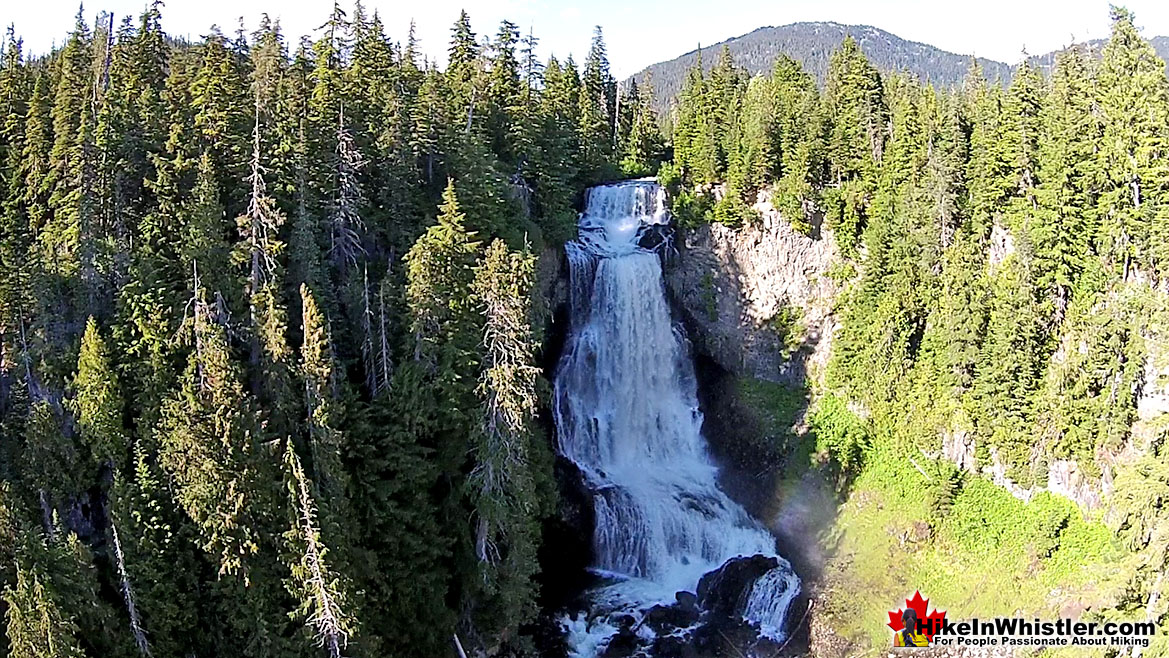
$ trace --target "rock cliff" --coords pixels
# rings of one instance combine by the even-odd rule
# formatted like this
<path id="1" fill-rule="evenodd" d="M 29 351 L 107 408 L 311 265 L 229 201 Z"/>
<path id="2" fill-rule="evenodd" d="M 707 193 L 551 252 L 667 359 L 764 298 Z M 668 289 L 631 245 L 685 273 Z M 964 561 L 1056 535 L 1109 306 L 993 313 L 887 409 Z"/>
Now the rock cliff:
<path id="1" fill-rule="evenodd" d="M 696 348 L 731 373 L 800 386 L 808 376 L 819 378 L 826 364 L 832 337 L 839 325 L 832 309 L 839 286 L 827 276 L 840 259 L 835 243 L 826 230 L 817 240 L 799 233 L 770 204 L 768 194 L 762 193 L 754 207 L 760 220 L 735 229 L 714 223 L 681 232 L 676 245 L 678 249 L 667 270 L 667 284 L 686 316 Z"/>

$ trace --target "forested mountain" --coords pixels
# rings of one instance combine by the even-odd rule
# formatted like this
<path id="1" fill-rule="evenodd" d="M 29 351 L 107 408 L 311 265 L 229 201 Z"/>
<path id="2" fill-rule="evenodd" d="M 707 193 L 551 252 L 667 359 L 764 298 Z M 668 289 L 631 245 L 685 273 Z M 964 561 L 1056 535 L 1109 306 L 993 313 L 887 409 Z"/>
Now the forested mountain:
<path id="1" fill-rule="evenodd" d="M 105 13 L 92 28 L 81 13 L 63 46 L 46 57 L 31 57 L 10 27 L 0 65 L 0 599 L 5 625 L 0 656 L 48 658 L 87 656 L 436 656 L 450 652 L 457 632 L 469 652 L 528 646 L 518 630 L 535 615 L 540 525 L 552 502 L 550 444 L 533 426 L 538 400 L 537 335 L 545 323 L 531 297 L 538 251 L 571 235 L 575 200 L 586 184 L 618 175 L 618 159 L 632 172 L 649 172 L 662 142 L 646 102 L 632 94 L 618 101 L 599 27 L 584 62 L 535 60 L 536 38 L 506 21 L 482 40 L 464 13 L 453 28 L 445 71 L 424 60 L 412 35 L 402 44 L 387 39 L 380 16 L 334 6 L 315 38 L 287 38 L 273 21 L 227 35 L 213 27 L 197 45 L 168 40 L 157 0 L 136 20 L 115 25 Z"/>
<path id="2" fill-rule="evenodd" d="M 1148 40 L 1157 56 L 1169 63 L 1169 36 L 1157 36 Z M 1046 72 L 1050 71 L 1054 67 L 1057 56 L 1062 51 L 1055 51 L 1042 55 L 1032 56 L 1031 62 Z M 1103 39 L 1095 39 L 1080 44 L 1090 55 L 1099 56 L 1108 40 Z"/>
<path id="3" fill-rule="evenodd" d="M 823 85 L 831 56 L 845 36 L 852 36 L 866 56 L 881 73 L 905 72 L 924 82 L 943 88 L 959 85 L 964 79 L 972 57 L 965 54 L 954 54 L 926 44 L 909 41 L 875 27 L 859 25 L 843 25 L 831 22 L 805 22 L 776 27 L 762 27 L 747 34 L 692 51 L 674 59 L 649 66 L 629 78 L 641 84 L 648 75 L 653 84 L 654 108 L 663 113 L 676 98 L 683 85 L 686 73 L 700 57 L 707 72 L 715 65 L 717 53 L 727 46 L 737 63 L 753 75 L 769 71 L 781 54 L 796 60 Z M 988 79 L 1009 82 L 1013 72 L 1013 65 L 978 57 L 978 62 Z M 1169 59 L 1169 36 L 1152 38 L 1152 43 L 1161 59 Z M 1047 69 L 1054 60 L 1055 52 L 1033 57 L 1037 64 Z M 1098 51 L 1105 41 L 1097 40 L 1088 44 Z"/>
<path id="4" fill-rule="evenodd" d="M 673 117 L 673 162 L 661 168 L 681 223 L 753 224 L 760 191 L 793 228 L 815 238 L 818 226 L 839 247 L 843 260 L 828 274 L 844 289 L 834 309 L 840 321 L 811 423 L 822 458 L 832 459 L 843 483 L 862 474 L 887 483 L 881 495 L 919 501 L 930 533 L 950 528 L 940 550 L 999 551 L 1025 545 L 1035 561 L 1020 576 L 1023 585 L 1059 560 L 1088 561 L 1119 545 L 1128 553 L 1106 573 L 1115 597 L 1100 607 L 1158 621 L 1169 614 L 1161 589 L 1169 564 L 1169 455 L 1166 445 L 1166 409 L 1158 400 L 1164 385 L 1169 253 L 1169 83 L 1164 62 L 1137 30 L 1130 12 L 1114 7 L 1111 38 L 1092 56 L 1084 46 L 1059 52 L 1050 77 L 1024 62 L 1007 87 L 990 80 L 976 63 L 956 87 L 938 89 L 905 75 L 884 75 L 851 37 L 832 53 L 823 86 L 794 59 L 780 55 L 770 73 L 754 78 L 725 47 L 708 73 L 695 65 L 688 70 Z M 1048 487 L 1058 469 L 1071 469 L 1106 495 L 1108 537 L 1091 547 L 1063 533 L 1075 512 L 1053 510 L 1048 515 L 986 493 L 984 475 L 1026 500 Z M 783 336 L 795 333 L 789 313 L 771 321 Z M 1157 650 L 1164 655 L 1169 637 L 1162 629 Z"/>
<path id="5" fill-rule="evenodd" d="M 881 29 L 862 25 L 843 25 L 832 22 L 804 22 L 777 27 L 761 27 L 747 34 L 689 52 L 672 60 L 652 65 L 633 75 L 631 79 L 641 83 L 647 74 L 653 83 L 655 108 L 661 111 L 667 108 L 682 88 L 688 70 L 701 58 L 707 72 L 715 65 L 718 53 L 727 47 L 736 63 L 752 75 L 770 71 L 779 55 L 787 55 L 801 64 L 821 85 L 825 81 L 831 56 L 846 36 L 853 37 L 869 60 L 882 72 L 907 71 L 922 80 L 945 88 L 961 83 L 969 67 L 971 56 L 951 53 L 929 45 L 905 40 Z M 1012 69 L 1008 65 L 979 57 L 979 62 L 989 79 L 1009 78 Z"/>

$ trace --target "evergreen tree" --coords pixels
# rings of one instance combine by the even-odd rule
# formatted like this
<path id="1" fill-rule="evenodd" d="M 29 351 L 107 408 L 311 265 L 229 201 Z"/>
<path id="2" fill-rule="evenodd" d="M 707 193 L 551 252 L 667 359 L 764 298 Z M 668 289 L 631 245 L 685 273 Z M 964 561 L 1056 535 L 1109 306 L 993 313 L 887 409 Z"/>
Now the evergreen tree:
<path id="1" fill-rule="evenodd" d="M 361 423 L 357 423 L 351 467 L 353 488 L 364 493 L 352 501 L 361 539 L 362 581 L 368 603 L 363 623 L 366 630 L 430 656 L 448 650 L 456 616 L 445 600 L 452 590 L 452 536 L 441 521 L 439 502 L 431 497 L 442 475 L 433 448 L 425 445 L 437 428 L 438 403 L 428 385 L 428 376 L 418 362 L 408 361 L 395 371 L 391 386 L 373 401 Z"/>
<path id="2" fill-rule="evenodd" d="M 60 608 L 46 584 L 44 577 L 35 571 L 24 568 L 18 568 L 15 588 L 7 588 L 4 593 L 4 599 L 7 605 L 6 615 L 7 619 L 8 655 L 12 658 L 82 658 L 85 654 L 76 639 L 77 627 Z"/>
<path id="3" fill-rule="evenodd" d="M 532 164 L 536 187 L 533 203 L 538 210 L 541 233 L 544 239 L 553 243 L 569 239 L 575 229 L 576 214 L 570 203 L 568 192 L 573 188 L 579 169 L 577 124 L 579 120 L 579 96 L 580 88 L 578 72 L 570 61 L 564 65 L 552 57 L 544 69 L 544 86 L 539 101 L 540 130 L 536 140 Z"/>
<path id="4" fill-rule="evenodd" d="M 358 173 L 364 168 L 367 162 L 356 146 L 352 132 L 345 124 L 344 112 L 340 112 L 336 136 L 335 175 L 333 198 L 329 208 L 329 222 L 331 229 L 330 256 L 338 269 L 345 271 L 357 264 L 360 257 L 365 253 L 364 240 L 365 223 L 361 215 L 361 208 L 365 198 Z"/>
<path id="5" fill-rule="evenodd" d="M 294 512 L 291 528 L 285 535 L 290 550 L 298 559 L 291 565 L 292 579 L 289 588 L 300 604 L 298 611 L 310 628 L 314 642 L 325 649 L 330 658 L 340 658 L 355 630 L 356 623 L 347 610 L 349 602 L 339 576 L 330 565 L 330 553 L 322 537 L 310 483 L 290 442 L 285 451 L 286 482 L 289 492 L 291 508 Z"/>
<path id="6" fill-rule="evenodd" d="M 160 455 L 163 466 L 174 480 L 178 502 L 198 527 L 201 545 L 218 564 L 220 573 L 231 574 L 246 570 L 251 556 L 259 551 L 263 528 L 262 521 L 270 510 L 271 496 L 265 485 L 262 446 L 254 411 L 240 381 L 239 370 L 232 360 L 223 327 L 216 323 L 212 308 L 202 296 L 195 298 L 189 329 L 195 344 L 178 389 L 164 402 L 160 429 Z"/>
<path id="7" fill-rule="evenodd" d="M 214 27 L 201 46 L 201 61 L 190 83 L 191 107 L 193 111 L 194 141 L 198 146 L 197 151 L 209 157 L 223 205 L 229 217 L 234 215 L 243 195 L 247 157 L 247 137 L 253 124 L 249 119 L 246 78 L 237 56 L 227 38 Z"/>
<path id="8" fill-rule="evenodd" d="M 93 284 L 93 272 L 83 264 L 94 237 L 93 190 L 94 163 L 92 145 L 94 116 L 92 98 L 94 84 L 91 35 L 80 11 L 74 29 L 61 54 L 61 63 L 55 77 L 55 96 L 51 111 L 53 141 L 45 180 L 40 183 L 48 189 L 48 215 L 37 236 L 40 268 L 33 284 L 39 304 L 36 329 L 42 348 L 49 359 L 49 369 L 45 374 L 58 384 L 63 378 L 68 368 L 63 361 L 70 345 L 82 328 L 79 313 L 84 303 L 84 291 Z"/>
<path id="9" fill-rule="evenodd" d="M 415 360 L 436 365 L 443 345 L 457 337 L 473 311 L 473 305 L 468 294 L 473 277 L 473 265 L 480 246 L 474 234 L 467 231 L 464 224 L 466 216 L 461 212 L 453 181 L 448 181 L 437 221 L 415 244 L 406 256 L 407 280 L 406 299 L 410 308 Z"/>
<path id="10" fill-rule="evenodd" d="M 228 225 L 220 194 L 215 167 L 211 155 L 206 152 L 199 158 L 194 188 L 190 198 L 184 205 L 186 223 L 179 254 L 185 272 L 201 271 L 201 283 L 214 294 L 235 297 L 230 272 L 229 246 L 227 240 Z"/>
<path id="11" fill-rule="evenodd" d="M 1169 174 L 1161 163 L 1166 149 L 1165 125 L 1169 122 L 1169 88 L 1162 60 L 1157 57 L 1150 44 L 1140 37 L 1134 25 L 1132 13 L 1114 6 L 1112 36 L 1103 51 L 1097 86 L 1102 126 L 1102 139 L 1098 155 L 1104 179 L 1100 197 L 1100 250 L 1110 264 L 1127 278 L 1134 266 L 1154 268 L 1165 256 L 1162 224 L 1153 220 L 1164 213 Z"/>
<path id="12" fill-rule="evenodd" d="M 125 462 L 128 452 L 122 417 L 122 401 L 119 387 L 106 345 L 94 320 L 91 316 L 82 339 L 76 376 L 73 381 L 73 387 L 76 392 L 74 407 L 82 441 L 96 462 L 111 466 L 120 466 Z"/>
<path id="13" fill-rule="evenodd" d="M 1058 54 L 1052 78 L 1052 88 L 1041 113 L 1043 125 L 1040 138 L 1038 158 L 1042 179 L 1036 192 L 1039 208 L 1032 230 L 1037 274 L 1037 291 L 1050 301 L 1051 309 L 1047 312 L 1061 320 L 1067 307 L 1073 285 L 1083 271 L 1097 230 L 1096 199 L 1099 178 L 1095 148 L 1100 136 L 1099 123 L 1093 111 L 1092 74 L 1089 61 L 1079 47 L 1073 47 Z"/>
<path id="14" fill-rule="evenodd" d="M 511 162 L 517 160 L 511 140 L 513 136 L 512 124 L 520 110 L 519 106 L 523 101 L 521 80 L 516 48 L 520 38 L 517 25 L 505 20 L 501 24 L 492 46 L 491 68 L 488 81 L 487 100 L 490 110 L 485 127 L 490 138 L 493 151 L 501 155 L 501 159 Z"/>
<path id="15" fill-rule="evenodd" d="M 616 175 L 616 159 L 629 155 L 640 173 L 651 173 L 667 154 L 648 95 L 630 84 L 619 99 L 599 30 L 582 75 L 573 60 L 536 62 L 536 36 L 505 20 L 493 40 L 480 45 L 464 13 L 455 27 L 449 63 L 442 71 L 422 57 L 413 29 L 403 45 L 389 40 L 379 15 L 335 3 L 316 39 L 287 49 L 278 25 L 264 16 L 250 37 L 243 24 L 229 36 L 213 26 L 197 43 L 165 35 L 157 0 L 135 20 L 101 13 L 91 29 L 81 16 L 61 47 L 45 57 L 29 57 L 12 29 L 0 54 L 0 432 L 20 440 L 0 443 L 0 576 L 7 588 L 8 655 L 168 656 L 229 654 L 260 658 L 310 654 L 315 644 L 331 655 L 439 655 L 456 629 L 478 647 L 522 651 L 535 609 L 540 520 L 550 510 L 549 457 L 533 417 L 537 375 L 530 312 L 534 260 L 525 245 L 553 247 L 575 234 L 576 200 L 585 183 Z M 475 543 L 478 519 L 486 519 L 487 535 L 480 563 Z M 286 496 L 281 496 L 278 447 L 283 449 Z M 483 262 L 480 237 L 496 241 Z M 505 473 L 497 487 L 487 472 Z"/>
<path id="16" fill-rule="evenodd" d="M 967 177 L 970 197 L 969 208 L 975 234 L 979 240 L 985 239 L 1007 204 L 1012 188 L 1010 169 L 1013 163 L 1005 146 L 1008 142 L 1004 137 L 1003 96 L 1000 86 L 990 86 L 982 75 L 981 68 L 974 61 L 968 74 L 964 91 L 970 125 L 970 159 L 967 165 Z"/>
<path id="17" fill-rule="evenodd" d="M 25 428 L 23 460 L 27 469 L 25 477 L 41 508 L 42 526 L 47 529 L 54 526 L 54 515 L 58 505 L 64 505 L 72 498 L 79 496 L 86 486 L 84 473 L 88 470 L 85 457 L 77 443 L 65 430 L 65 419 L 61 409 L 51 401 L 39 399 L 32 402 Z"/>
<path id="18" fill-rule="evenodd" d="M 191 597 L 198 588 L 201 569 L 194 552 L 194 529 L 184 521 L 173 497 L 164 485 L 164 474 L 140 441 L 135 447 L 132 468 L 123 475 L 117 471 L 111 490 L 111 530 L 120 534 L 121 557 L 115 555 L 125 582 L 133 584 L 133 599 L 152 654 L 158 656 L 177 656 L 192 647 L 207 647 L 207 637 L 197 629 L 198 618 L 205 612 L 204 601 Z"/>
<path id="19" fill-rule="evenodd" d="M 653 108 L 648 90 L 652 90 L 652 83 L 647 74 L 643 85 L 633 87 L 625 102 L 626 106 L 632 106 L 632 118 L 629 132 L 624 142 L 624 156 L 621 162 L 623 172 L 628 175 L 643 176 L 655 173 L 664 158 L 665 149 L 664 140 L 660 132 L 657 114 Z"/>
<path id="20" fill-rule="evenodd" d="M 448 75 L 458 82 L 466 83 L 470 81 L 475 61 L 479 54 L 479 48 L 475 34 L 472 30 L 468 13 L 463 10 L 451 31 L 452 35 L 451 43 L 448 52 Z"/>
<path id="21" fill-rule="evenodd" d="M 307 414 L 308 440 L 315 483 L 322 491 L 326 507 L 337 512 L 344 508 L 343 502 L 347 487 L 339 459 L 346 450 L 344 435 L 338 425 L 343 413 L 338 400 L 338 388 L 342 385 L 335 370 L 332 344 L 325 318 L 307 286 L 302 285 L 301 290 L 303 318 L 302 322 L 301 373 L 304 380 Z"/>
<path id="22" fill-rule="evenodd" d="M 876 182 L 876 168 L 884 153 L 885 127 L 889 114 L 884 96 L 881 76 L 865 57 L 857 43 L 850 37 L 846 37 L 840 48 L 832 55 L 825 85 L 824 100 L 825 112 L 830 126 L 826 146 L 830 180 L 837 186 L 827 198 L 829 226 L 834 228 L 843 247 L 849 249 L 865 224 Z"/>
<path id="23" fill-rule="evenodd" d="M 597 181 L 610 175 L 605 166 L 610 160 L 615 146 L 614 131 L 616 83 L 611 74 L 601 27 L 597 25 L 583 69 L 579 98 L 579 140 L 581 151 L 581 174 L 585 181 Z"/>
<path id="24" fill-rule="evenodd" d="M 53 144 L 52 133 L 51 107 L 48 76 L 46 72 L 37 72 L 26 116 L 24 144 L 21 172 L 23 180 L 23 193 L 20 200 L 27 212 L 30 230 L 37 234 L 49 219 L 48 200 L 51 188 L 50 169 L 50 152 Z"/>
<path id="25" fill-rule="evenodd" d="M 932 98 L 897 79 L 890 93 L 892 128 L 883 158 L 877 190 L 870 206 L 868 223 L 863 234 L 866 252 L 864 273 L 850 299 L 840 346 L 832 355 L 833 367 L 829 376 L 854 387 L 850 392 L 876 403 L 891 403 L 912 368 L 925 323 L 941 238 L 924 198 L 924 171 L 930 150 Z M 875 373 L 866 384 L 862 373 Z"/>
<path id="26" fill-rule="evenodd" d="M 536 257 L 526 252 L 510 252 L 502 241 L 496 239 L 487 250 L 474 278 L 473 289 L 484 312 L 484 363 L 478 391 L 484 402 L 483 418 L 472 453 L 474 465 L 468 484 L 476 513 L 475 552 L 483 570 L 486 593 L 497 602 L 486 623 L 505 638 L 515 633 L 519 625 L 531 620 L 535 612 L 534 580 L 540 516 L 547 512 L 541 504 L 539 467 L 546 463 L 535 455 L 538 446 L 532 439 L 533 422 L 538 401 L 536 387 L 539 370 L 534 363 L 535 344 L 528 323 Z"/>
<path id="27" fill-rule="evenodd" d="M 1010 477 L 1026 483 L 1032 475 L 1026 467 L 1030 464 L 1028 428 L 1034 419 L 1034 392 L 1037 387 L 1041 364 L 1037 357 L 1041 340 L 1031 281 L 1024 257 L 1017 260 L 1008 261 L 992 280 L 991 300 L 985 338 L 979 358 L 980 367 L 973 383 L 972 394 L 978 410 L 979 434 L 998 450 L 1001 461 L 1008 465 Z"/>
<path id="28" fill-rule="evenodd" d="M 688 71 L 681 93 L 674 126 L 673 142 L 675 162 L 682 171 L 684 176 L 697 184 L 709 182 L 717 176 L 716 154 L 711 149 L 712 144 L 708 141 L 710 114 L 707 104 L 706 82 L 702 62 L 702 53 L 700 49 L 695 63 Z"/>
<path id="29" fill-rule="evenodd" d="M 286 246 L 278 234 L 286 218 L 269 192 L 265 175 L 273 158 L 267 154 L 276 148 L 266 145 L 264 133 L 275 134 L 276 96 L 286 57 L 278 28 L 264 20 L 255 46 L 251 52 L 252 64 L 253 124 L 250 175 L 251 190 L 244 214 L 235 220 L 241 240 L 236 249 L 238 259 L 245 263 L 247 305 L 252 330 L 250 360 L 254 368 L 252 390 L 258 394 L 262 403 L 271 410 L 270 430 L 286 434 L 292 431 L 294 408 L 291 375 L 291 352 L 286 339 L 286 313 L 281 299 L 282 271 L 279 260 Z"/>
<path id="30" fill-rule="evenodd" d="M 0 410 L 7 407 L 12 382 L 21 376 L 22 359 L 19 355 L 23 345 L 22 333 L 31 305 L 29 283 L 31 274 L 28 261 L 31 238 L 25 201 L 25 122 L 30 110 L 31 80 L 23 57 L 23 44 L 10 26 L 6 37 L 0 69 L 0 230 L 4 237 L 0 241 L 0 382 Z"/>

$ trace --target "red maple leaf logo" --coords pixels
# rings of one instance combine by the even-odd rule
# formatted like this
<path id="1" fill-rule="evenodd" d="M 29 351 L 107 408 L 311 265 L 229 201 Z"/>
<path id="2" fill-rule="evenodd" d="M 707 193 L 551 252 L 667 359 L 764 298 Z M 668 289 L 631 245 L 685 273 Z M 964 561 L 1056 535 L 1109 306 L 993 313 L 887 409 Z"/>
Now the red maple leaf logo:
<path id="1" fill-rule="evenodd" d="M 929 599 L 923 599 L 918 590 L 912 599 L 905 599 L 906 606 L 915 611 L 918 619 L 922 622 L 922 631 L 928 640 L 932 641 L 935 631 L 939 630 L 946 615 L 945 611 L 936 610 L 927 614 Z M 890 611 L 888 625 L 895 633 L 904 629 L 904 624 L 902 618 L 903 608 L 896 611 Z"/>

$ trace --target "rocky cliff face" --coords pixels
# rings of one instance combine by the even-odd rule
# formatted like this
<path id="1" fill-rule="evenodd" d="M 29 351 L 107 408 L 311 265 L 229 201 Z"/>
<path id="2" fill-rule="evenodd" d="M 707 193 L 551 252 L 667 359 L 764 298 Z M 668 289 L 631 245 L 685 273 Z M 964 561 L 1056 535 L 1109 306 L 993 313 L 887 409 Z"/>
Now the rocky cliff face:
<path id="1" fill-rule="evenodd" d="M 667 285 L 685 313 L 696 348 L 731 373 L 800 386 L 807 376 L 821 377 L 828 356 L 832 337 L 839 325 L 832 311 L 839 286 L 826 275 L 840 259 L 834 240 L 826 232 L 817 240 L 799 233 L 773 209 L 765 192 L 754 206 L 761 216 L 760 221 L 735 229 L 714 223 L 681 233 L 677 243 L 677 254 L 667 267 Z"/>

